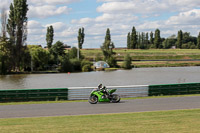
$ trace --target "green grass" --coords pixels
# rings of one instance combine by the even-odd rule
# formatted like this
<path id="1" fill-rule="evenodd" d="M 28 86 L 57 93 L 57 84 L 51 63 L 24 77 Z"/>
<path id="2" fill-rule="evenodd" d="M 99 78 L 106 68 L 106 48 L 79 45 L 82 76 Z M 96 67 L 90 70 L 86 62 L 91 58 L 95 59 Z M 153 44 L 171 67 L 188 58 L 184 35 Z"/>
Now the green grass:
<path id="1" fill-rule="evenodd" d="M 134 60 L 147 60 L 164 59 L 200 59 L 200 50 L 196 49 L 154 49 L 142 50 L 136 49 L 138 50 L 126 49 L 116 49 L 113 51 L 117 53 L 116 54 L 117 59 L 124 59 L 124 57 L 127 53 L 131 55 Z M 103 55 L 100 49 L 92 49 L 88 50 L 81 50 L 82 54 L 88 59 L 92 59 L 95 58 L 95 55 L 100 54 L 100 55 L 103 59 Z"/>
<path id="2" fill-rule="evenodd" d="M 200 66 L 200 61 L 169 61 L 172 60 L 179 60 L 190 59 L 188 60 L 200 59 L 200 50 L 198 49 L 150 49 L 146 50 L 136 49 L 114 49 L 114 52 L 116 52 L 116 54 L 115 56 L 117 60 L 124 60 L 124 56 L 129 53 L 133 60 L 151 60 L 149 61 L 136 61 L 132 62 L 134 66 L 135 67 L 139 68 L 146 67 L 175 67 L 194 66 Z M 81 51 L 85 58 L 87 59 L 94 60 L 96 57 L 98 54 L 103 61 L 103 55 L 101 49 L 82 49 Z M 156 61 L 150 61 L 152 60 L 169 60 L 167 61 L 157 61 L 157 63 L 154 62 Z M 117 63 L 121 66 L 122 65 L 122 61 L 118 61 Z"/>
<path id="3" fill-rule="evenodd" d="M 0 129 L 1 133 L 60 133 L 92 133 L 96 132 L 115 133 L 134 133 L 132 132 L 142 133 L 146 132 L 151 133 L 184 133 L 200 133 L 200 109 L 196 109 L 194 110 L 186 110 L 166 111 L 152 112 L 134 113 L 112 114 L 97 115 L 75 116 L 49 117 L 33 118 L 22 118 L 0 119 Z"/>

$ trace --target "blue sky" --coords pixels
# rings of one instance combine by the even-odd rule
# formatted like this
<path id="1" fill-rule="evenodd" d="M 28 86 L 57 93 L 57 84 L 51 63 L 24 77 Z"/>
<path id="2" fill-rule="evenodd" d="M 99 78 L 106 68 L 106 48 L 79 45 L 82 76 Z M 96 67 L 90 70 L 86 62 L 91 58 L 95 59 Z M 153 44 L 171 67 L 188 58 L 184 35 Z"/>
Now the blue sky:
<path id="1" fill-rule="evenodd" d="M 79 28 L 84 27 L 85 29 L 85 41 L 82 48 L 99 48 L 103 43 L 107 27 L 110 28 L 112 40 L 116 47 L 126 47 L 126 39 L 127 33 L 131 31 L 132 27 L 135 26 L 137 31 L 142 32 L 148 32 L 155 31 L 158 27 L 161 31 L 161 37 L 168 37 L 174 34 L 177 34 L 178 30 L 182 29 L 185 32 L 190 32 L 192 36 L 196 36 L 200 31 L 200 1 L 196 0 L 125 0 L 27 0 L 29 5 L 28 18 L 29 18 L 28 25 L 28 37 L 27 44 L 34 44 L 39 45 L 46 46 L 46 30 L 48 26 L 53 25 L 55 32 L 54 43 L 59 40 L 71 46 L 77 46 L 77 36 Z M 0 8 L 5 8 L 8 10 L 9 5 L 14 0 L 0 0 L 1 3 Z"/>

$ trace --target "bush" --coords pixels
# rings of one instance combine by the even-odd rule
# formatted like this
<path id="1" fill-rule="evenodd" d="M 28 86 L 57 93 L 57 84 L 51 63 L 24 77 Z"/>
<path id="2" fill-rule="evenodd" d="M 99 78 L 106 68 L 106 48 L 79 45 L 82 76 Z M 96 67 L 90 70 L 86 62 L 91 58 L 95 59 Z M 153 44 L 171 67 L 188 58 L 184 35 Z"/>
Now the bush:
<path id="1" fill-rule="evenodd" d="M 94 64 L 87 60 L 82 60 L 81 63 L 81 67 L 85 66 L 83 65 L 88 65 L 92 66 Z"/>
<path id="2" fill-rule="evenodd" d="M 94 63 L 89 62 L 91 61 L 86 60 L 82 60 L 81 65 L 82 70 L 83 72 L 87 72 L 93 70 L 91 68 L 93 64 Z"/>
<path id="3" fill-rule="evenodd" d="M 80 60 L 76 58 L 74 59 L 70 59 L 70 63 L 71 63 L 73 67 L 73 71 L 81 71 L 81 60 Z"/>
<path id="4" fill-rule="evenodd" d="M 90 65 L 88 64 L 87 64 L 83 66 L 82 69 L 83 72 L 88 72 L 92 70 Z"/>
<path id="5" fill-rule="evenodd" d="M 182 47 L 182 49 L 189 49 L 191 47 L 187 44 L 183 44 Z"/>
<path id="6" fill-rule="evenodd" d="M 62 59 L 61 63 L 61 67 L 59 69 L 60 72 L 72 72 L 73 70 L 73 66 L 68 57 L 66 56 Z"/>
<path id="7" fill-rule="evenodd" d="M 197 49 L 197 46 L 194 44 L 193 43 L 190 47 L 190 49 Z"/>
<path id="8" fill-rule="evenodd" d="M 108 63 L 110 67 L 119 67 L 117 65 L 117 61 L 116 61 L 115 57 L 111 57 L 107 60 L 107 64 Z"/>
<path id="9" fill-rule="evenodd" d="M 75 47 L 73 47 L 69 52 L 69 58 L 72 59 L 77 58 L 77 52 L 79 50 Z M 85 57 L 82 55 L 80 49 L 79 52 L 79 58 L 82 59 Z"/>
<path id="10" fill-rule="evenodd" d="M 100 53 L 97 53 L 95 59 L 96 63 L 97 62 L 102 60 L 101 55 Z"/>
<path id="11" fill-rule="evenodd" d="M 132 65 L 132 59 L 129 54 L 127 54 L 124 59 L 124 62 L 122 67 L 125 69 L 131 69 L 132 67 L 131 63 Z"/>

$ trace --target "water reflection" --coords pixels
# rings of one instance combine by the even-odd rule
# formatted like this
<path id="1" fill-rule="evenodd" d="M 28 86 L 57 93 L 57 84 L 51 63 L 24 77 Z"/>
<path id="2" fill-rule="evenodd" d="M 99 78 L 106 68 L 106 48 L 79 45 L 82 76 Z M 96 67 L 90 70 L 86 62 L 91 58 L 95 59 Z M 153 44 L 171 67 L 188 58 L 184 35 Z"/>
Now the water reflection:
<path id="1" fill-rule="evenodd" d="M 135 85 L 158 84 L 166 84 L 190 82 L 200 82 L 200 67 L 176 67 L 172 68 L 141 68 L 129 70 L 121 70 L 109 72 L 95 72 L 77 73 L 73 73 L 69 74 L 65 73 L 59 74 L 34 74 L 14 75 L 0 76 L 0 89 L 27 89 L 48 88 L 52 88 L 75 87 L 92 87 L 96 86 L 100 83 L 101 83 L 107 86 L 114 86 L 131 85 Z"/>
<path id="2" fill-rule="evenodd" d="M 20 75 L 4 75 L 0 76 L 0 89 L 20 89 L 20 88 L 24 89 L 25 88 L 24 84 L 26 83 L 24 83 L 27 76 L 27 75 L 22 74 Z"/>

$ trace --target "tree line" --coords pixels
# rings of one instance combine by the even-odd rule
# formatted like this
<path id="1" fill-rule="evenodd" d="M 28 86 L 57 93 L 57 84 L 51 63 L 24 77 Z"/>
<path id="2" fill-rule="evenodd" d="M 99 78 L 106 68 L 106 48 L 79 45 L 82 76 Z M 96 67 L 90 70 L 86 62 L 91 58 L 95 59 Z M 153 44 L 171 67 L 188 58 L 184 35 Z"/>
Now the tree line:
<path id="1" fill-rule="evenodd" d="M 156 29 L 154 33 L 152 32 L 150 32 L 150 34 L 147 32 L 137 32 L 134 26 L 133 25 L 132 32 L 127 33 L 127 48 L 130 49 L 148 49 L 152 48 L 159 49 L 168 49 L 172 48 L 187 49 L 200 49 L 200 31 L 197 37 L 191 36 L 189 32 L 183 32 L 182 30 L 178 31 L 177 36 L 175 35 L 173 35 L 167 38 L 162 38 L 160 35 L 160 30 L 158 29 Z M 150 37 L 148 36 L 150 35 Z"/>

